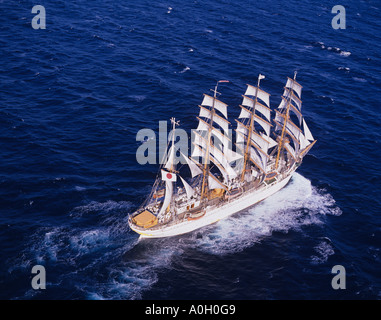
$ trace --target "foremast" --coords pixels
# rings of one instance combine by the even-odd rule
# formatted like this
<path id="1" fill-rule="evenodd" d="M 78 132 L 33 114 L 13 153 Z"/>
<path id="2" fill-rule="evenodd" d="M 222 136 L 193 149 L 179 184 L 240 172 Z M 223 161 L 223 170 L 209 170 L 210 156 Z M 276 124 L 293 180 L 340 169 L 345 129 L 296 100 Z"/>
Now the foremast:
<path id="1" fill-rule="evenodd" d="M 174 186 L 172 185 L 176 182 L 177 178 L 175 169 L 174 165 L 175 147 L 175 132 L 176 128 L 179 124 L 179 121 L 176 122 L 175 118 L 173 117 L 169 120 L 171 120 L 172 126 L 172 137 L 171 146 L 169 150 L 169 153 L 167 161 L 163 168 L 161 170 L 161 180 L 165 181 L 165 194 L 164 198 L 163 203 L 157 215 L 159 217 L 165 214 L 170 211 L 171 207 L 171 203 L 173 202 L 173 197 L 174 191 L 173 193 Z"/>
<path id="2" fill-rule="evenodd" d="M 278 149 L 275 166 L 275 170 L 279 169 L 278 168 L 279 163 L 279 159 L 283 146 L 285 134 L 285 131 L 288 119 L 289 119 L 289 114 L 291 99 L 294 85 L 296 81 L 295 82 L 296 78 L 297 72 L 296 70 L 294 73 L 294 78 L 291 85 L 291 94 L 288 94 L 286 110 L 284 120 L 285 118 L 283 125 L 281 135 L 279 140 Z"/>

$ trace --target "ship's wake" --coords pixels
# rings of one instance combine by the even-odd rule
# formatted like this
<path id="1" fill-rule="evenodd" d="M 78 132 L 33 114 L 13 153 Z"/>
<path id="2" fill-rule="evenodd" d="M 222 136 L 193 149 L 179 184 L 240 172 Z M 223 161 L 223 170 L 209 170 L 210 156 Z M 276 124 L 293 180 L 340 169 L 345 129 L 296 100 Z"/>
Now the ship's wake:
<path id="1" fill-rule="evenodd" d="M 330 194 L 316 189 L 312 186 L 310 181 L 296 172 L 287 186 L 282 190 L 253 207 L 227 219 L 221 221 L 207 232 L 203 232 L 202 237 L 198 238 L 197 245 L 200 250 L 215 254 L 226 254 L 244 250 L 245 248 L 253 245 L 265 237 L 269 236 L 275 231 L 284 232 L 286 233 L 290 230 L 298 230 L 304 226 L 323 223 L 322 217 L 326 215 L 340 215 L 341 211 L 336 205 L 334 200 Z"/>
<path id="2" fill-rule="evenodd" d="M 281 191 L 253 207 L 215 224 L 186 235 L 162 239 L 146 239 L 139 241 L 138 236 L 129 229 L 126 215 L 132 211 L 130 203 L 109 201 L 104 203 L 93 202 L 85 206 L 74 208 L 70 214 L 70 222 L 66 225 L 60 226 L 42 227 L 32 236 L 29 244 L 10 273 L 29 270 L 33 264 L 43 264 L 47 271 L 47 286 L 61 292 L 63 299 L 77 298 L 82 299 L 140 299 L 158 280 L 161 273 L 170 270 L 175 257 L 176 263 L 181 263 L 181 256 L 183 252 L 190 249 L 213 255 L 233 254 L 260 243 L 263 238 L 268 237 L 275 231 L 286 233 L 290 230 L 300 230 L 303 226 L 324 224 L 324 215 L 340 215 L 341 211 L 330 194 L 312 187 L 309 180 L 296 173 L 288 185 Z M 29 287 L 21 298 L 38 298 L 39 293 Z"/>

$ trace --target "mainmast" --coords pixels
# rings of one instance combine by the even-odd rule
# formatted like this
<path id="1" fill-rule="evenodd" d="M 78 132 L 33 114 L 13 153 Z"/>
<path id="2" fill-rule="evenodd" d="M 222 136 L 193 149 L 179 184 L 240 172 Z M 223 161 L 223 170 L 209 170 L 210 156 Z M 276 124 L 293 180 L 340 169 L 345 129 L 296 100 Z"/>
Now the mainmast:
<path id="1" fill-rule="evenodd" d="M 251 142 L 251 138 L 254 125 L 254 121 L 255 109 L 257 103 L 258 93 L 260 82 L 260 80 L 264 78 L 264 76 L 260 74 L 259 73 L 258 79 L 255 96 L 252 112 L 251 111 L 249 130 L 247 140 L 247 144 L 244 156 L 244 162 L 243 169 L 241 177 L 241 182 L 243 181 L 245 176 L 247 165 L 248 159 L 250 158 L 249 153 Z"/>
<path id="2" fill-rule="evenodd" d="M 293 86 L 293 84 L 292 82 L 291 88 L 288 99 L 287 104 L 284 122 L 279 143 L 277 156 L 275 166 L 275 170 L 277 170 L 279 162 L 280 155 L 283 148 L 283 143 L 287 121 L 289 117 L 289 111 L 291 102 L 291 98 Z M 296 80 L 297 71 L 295 71 L 294 74 L 294 80 Z"/>

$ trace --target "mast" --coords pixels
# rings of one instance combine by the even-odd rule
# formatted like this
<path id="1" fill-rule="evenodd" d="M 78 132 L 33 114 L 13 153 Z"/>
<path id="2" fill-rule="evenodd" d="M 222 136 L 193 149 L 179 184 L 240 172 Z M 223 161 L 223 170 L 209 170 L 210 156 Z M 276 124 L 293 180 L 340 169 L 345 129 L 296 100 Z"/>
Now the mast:
<path id="1" fill-rule="evenodd" d="M 218 84 L 221 82 L 230 82 L 227 80 L 218 80 L 214 89 L 215 90 L 210 90 L 214 93 L 213 98 L 212 106 L 210 112 L 211 113 L 210 118 L 210 122 L 208 128 L 208 134 L 206 147 L 205 156 L 204 158 L 205 162 L 203 170 L 203 176 L 201 192 L 201 200 L 204 198 L 207 191 L 207 185 L 209 174 L 209 161 L 210 155 L 211 135 L 213 127 L 213 120 L 215 113 L 215 103 L 218 91 L 217 92 Z"/>
<path id="2" fill-rule="evenodd" d="M 251 137 L 253 129 L 253 124 L 255 112 L 255 109 L 257 101 L 258 93 L 260 82 L 260 80 L 264 78 L 264 76 L 260 74 L 259 73 L 258 79 L 257 86 L 256 90 L 254 103 L 253 105 L 253 109 L 251 113 L 250 120 L 249 130 L 247 140 L 247 144 L 244 156 L 244 162 L 243 169 L 241 177 L 241 183 L 244 179 L 244 178 L 246 171 L 247 164 L 249 157 L 249 150 L 251 142 Z"/>
<path id="3" fill-rule="evenodd" d="M 169 154 L 167 162 L 164 167 L 166 169 L 170 172 L 164 171 L 166 170 L 161 170 L 162 174 L 162 180 L 164 180 L 163 177 L 163 173 L 166 174 L 168 173 L 169 177 L 167 176 L 165 180 L 165 196 L 162 207 L 161 208 L 158 214 L 158 216 L 160 216 L 166 212 L 169 212 L 170 208 L 173 203 L 173 185 L 172 174 L 175 172 L 174 167 L 174 159 L 175 149 L 174 145 L 175 137 L 175 131 L 176 125 L 179 125 L 179 121 L 176 122 L 175 118 L 173 117 L 170 119 L 173 126 L 172 135 L 172 144 L 170 150 L 170 154 Z"/>
<path id="4" fill-rule="evenodd" d="M 284 121 L 281 135 L 279 143 L 278 151 L 276 160 L 275 169 L 275 171 L 278 167 L 280 155 L 283 148 L 283 144 L 284 136 L 288 118 L 289 116 L 289 111 L 290 107 L 291 99 L 293 84 L 292 84 L 288 99 L 287 104 L 286 112 Z M 295 71 L 294 74 L 294 80 L 296 80 L 297 71 Z"/>
<path id="5" fill-rule="evenodd" d="M 174 117 L 173 116 L 170 120 L 173 126 L 172 133 L 172 142 L 170 158 L 171 159 L 170 168 L 169 170 L 172 172 L 173 172 L 174 149 L 175 133 L 175 129 L 176 125 L 179 126 L 180 121 L 176 121 Z"/>

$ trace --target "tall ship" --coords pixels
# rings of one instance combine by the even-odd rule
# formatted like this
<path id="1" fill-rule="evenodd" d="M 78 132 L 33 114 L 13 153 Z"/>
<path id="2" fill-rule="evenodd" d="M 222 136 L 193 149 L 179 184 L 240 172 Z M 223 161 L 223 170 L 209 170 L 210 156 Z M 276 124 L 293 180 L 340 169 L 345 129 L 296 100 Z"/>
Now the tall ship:
<path id="1" fill-rule="evenodd" d="M 168 144 L 165 158 L 149 195 L 140 208 L 129 216 L 129 227 L 143 238 L 155 238 L 175 236 L 190 232 L 211 224 L 254 205 L 272 195 L 287 185 L 293 174 L 301 164 L 304 157 L 316 142 L 311 133 L 302 114 L 302 104 L 301 97 L 302 87 L 296 80 L 296 71 L 293 78 L 287 78 L 280 104 L 274 111 L 270 107 L 270 94 L 260 88 L 260 83 L 264 76 L 260 74 L 256 86 L 247 85 L 240 108 L 240 113 L 233 126 L 228 120 L 227 105 L 219 99 L 218 84 L 230 81 L 224 80 L 218 81 L 211 95 L 204 94 L 202 102 L 199 106 L 198 126 L 192 136 L 192 153 L 190 158 L 175 147 L 175 131 L 178 124 L 172 117 L 172 138 Z M 180 152 L 184 165 L 179 169 L 175 158 Z M 234 131 L 235 142 L 232 141 Z"/>

